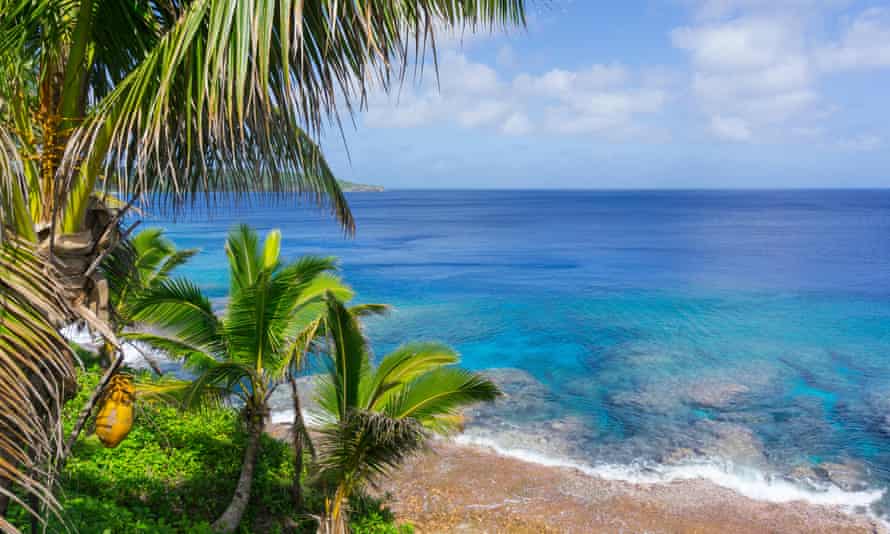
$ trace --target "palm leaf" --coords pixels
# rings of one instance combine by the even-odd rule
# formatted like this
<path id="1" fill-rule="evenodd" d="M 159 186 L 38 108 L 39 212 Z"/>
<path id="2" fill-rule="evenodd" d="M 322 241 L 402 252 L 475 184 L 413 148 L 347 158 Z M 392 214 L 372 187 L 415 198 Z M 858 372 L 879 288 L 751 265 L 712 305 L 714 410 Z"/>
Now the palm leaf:
<path id="1" fill-rule="evenodd" d="M 368 303 L 366 304 L 354 305 L 349 308 L 350 313 L 357 318 L 362 318 L 376 316 L 381 316 L 389 314 L 392 310 L 391 305 L 383 304 Z"/>
<path id="2" fill-rule="evenodd" d="M 12 482 L 10 490 L 0 486 L 0 493 L 20 503 L 32 513 L 37 513 L 22 502 L 15 489 L 35 497 L 52 511 L 57 512 L 60 506 L 51 493 L 53 467 L 64 447 L 60 418 L 62 405 L 75 386 L 74 356 L 68 344 L 46 318 L 50 316 L 61 323 L 72 316 L 66 304 L 58 295 L 61 291 L 52 281 L 56 275 L 36 256 L 27 243 L 10 239 L 0 245 L 0 413 L 0 478 Z M 7 523 L 0 527 L 12 531 Z"/>
<path id="3" fill-rule="evenodd" d="M 381 413 L 352 410 L 345 417 L 335 423 L 327 425 L 320 430 L 320 437 L 318 441 L 319 463 L 324 475 L 345 482 L 353 487 L 387 474 L 392 469 L 398 466 L 408 457 L 423 447 L 427 436 L 424 428 L 412 419 L 394 419 Z"/>
<path id="4" fill-rule="evenodd" d="M 145 43 L 130 44 L 145 53 L 95 108 L 86 121 L 75 133 L 66 157 L 65 173 L 73 177 L 79 160 L 102 161 L 105 175 L 115 178 L 105 186 L 128 195 L 153 192 L 168 193 L 155 201 L 180 204 L 200 191 L 273 191 L 309 193 L 320 203 L 327 202 L 349 231 L 354 224 L 344 196 L 313 139 L 327 122 L 337 123 L 338 103 L 344 102 L 348 110 L 363 102 L 370 82 L 390 88 L 394 69 L 400 80 L 409 57 L 423 58 L 427 46 L 434 50 L 434 29 L 524 24 L 524 0 L 378 0 L 373 2 L 278 0 L 195 0 L 172 10 L 172 16 L 155 16 L 162 32 L 155 41 L 151 26 L 142 31 Z M 125 60 L 108 61 L 122 72 L 131 66 Z M 142 18 L 130 15 L 129 19 L 142 23 Z M 115 18 L 122 21 L 129 11 Z"/>
<path id="5" fill-rule="evenodd" d="M 32 240 L 36 238 L 29 213 L 28 201 L 29 195 L 29 185 L 24 173 L 24 162 L 20 153 L 16 137 L 0 121 L 0 241 L 7 228 L 11 228 L 21 237 Z"/>
<path id="6" fill-rule="evenodd" d="M 360 381 L 369 364 L 366 343 L 356 319 L 336 297 L 329 293 L 326 298 L 328 308 L 325 320 L 326 333 L 330 342 L 331 357 L 329 374 L 331 388 L 335 396 L 335 412 L 341 420 L 346 418 L 349 412 L 359 407 L 360 395 Z"/>
<path id="7" fill-rule="evenodd" d="M 459 409 L 474 403 L 493 400 L 501 394 L 496 385 L 482 375 L 457 368 L 440 368 L 426 372 L 403 386 L 397 395 L 393 395 L 381 410 L 395 419 L 413 418 L 436 432 L 447 432 L 455 429 L 455 417 Z"/>
<path id="8" fill-rule="evenodd" d="M 208 384 L 204 385 L 200 390 L 196 392 L 192 381 L 182 380 L 167 377 L 154 381 L 138 381 L 135 385 L 135 393 L 138 399 L 148 402 L 157 402 L 188 410 L 200 410 L 206 408 L 219 406 L 225 402 L 231 393 L 227 388 Z"/>
<path id="9" fill-rule="evenodd" d="M 381 409 L 392 394 L 394 389 L 415 379 L 423 374 L 439 368 L 457 363 L 459 359 L 456 351 L 444 344 L 429 342 L 417 342 L 403 345 L 383 358 L 370 381 L 367 398 L 363 404 L 366 409 Z"/>
<path id="10" fill-rule="evenodd" d="M 263 259 L 260 254 L 258 237 L 255 231 L 245 224 L 241 224 L 230 230 L 225 246 L 225 250 L 229 260 L 230 282 L 230 294 L 234 295 L 238 291 L 243 288 L 249 287 L 255 283 L 257 277 L 263 270 Z"/>
<path id="11" fill-rule="evenodd" d="M 183 362 L 185 368 L 191 371 L 201 371 L 218 360 L 213 351 L 214 347 L 204 347 L 196 345 L 175 337 L 158 334 L 134 332 L 121 334 L 123 338 L 133 341 L 144 343 L 162 352 L 171 359 Z"/>
<path id="12" fill-rule="evenodd" d="M 204 347 L 215 354 L 225 351 L 225 342 L 222 333 L 223 326 L 213 311 L 210 301 L 193 282 L 185 280 L 169 279 L 134 296 L 131 312 L 133 320 L 150 324 L 170 332 L 175 337 L 190 345 Z"/>

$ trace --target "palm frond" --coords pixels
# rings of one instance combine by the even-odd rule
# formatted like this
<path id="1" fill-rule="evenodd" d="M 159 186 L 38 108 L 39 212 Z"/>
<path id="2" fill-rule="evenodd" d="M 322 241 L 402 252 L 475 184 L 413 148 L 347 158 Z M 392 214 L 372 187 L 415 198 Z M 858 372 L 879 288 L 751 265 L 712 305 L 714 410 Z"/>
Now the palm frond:
<path id="1" fill-rule="evenodd" d="M 206 384 L 200 391 L 196 392 L 191 381 L 166 377 L 153 381 L 137 381 L 135 385 L 135 394 L 140 401 L 161 403 L 171 405 L 182 409 L 199 410 L 206 408 L 219 406 L 225 402 L 231 392 L 227 388 Z"/>
<path id="2" fill-rule="evenodd" d="M 342 293 L 348 291 L 348 286 L 338 279 L 324 278 L 323 276 L 336 270 L 336 259 L 331 257 L 323 257 L 309 255 L 301 257 L 297 260 L 286 265 L 276 272 L 272 282 L 291 287 L 300 292 L 308 291 L 313 299 L 323 288 L 323 284 L 329 286 L 331 290 Z M 312 284 L 317 284 L 316 289 L 312 290 Z"/>
<path id="3" fill-rule="evenodd" d="M 217 355 L 213 351 L 218 347 L 204 347 L 193 344 L 178 338 L 165 335 L 141 332 L 123 333 L 122 338 L 132 341 L 140 342 L 162 352 L 171 359 L 181 361 L 187 370 L 194 371 L 201 371 L 217 361 Z"/>
<path id="4" fill-rule="evenodd" d="M 283 380 L 288 372 L 293 373 L 294 377 L 303 367 L 305 362 L 304 359 L 309 352 L 323 322 L 323 317 L 320 312 L 314 319 L 306 323 L 300 323 L 291 328 L 293 333 L 289 334 L 289 341 L 287 346 L 282 350 L 283 357 L 283 361 L 278 375 L 272 375 L 275 380 Z"/>
<path id="5" fill-rule="evenodd" d="M 67 153 L 66 171 L 71 177 L 80 158 L 103 161 L 106 176 L 115 177 L 105 186 L 127 194 L 154 192 L 168 193 L 154 199 L 178 204 L 202 191 L 288 191 L 311 194 L 320 203 L 328 203 L 348 231 L 355 226 L 344 196 L 313 139 L 325 123 L 338 121 L 338 102 L 345 102 L 348 110 L 362 103 L 372 80 L 389 89 L 395 70 L 400 80 L 409 57 L 422 58 L 428 46 L 434 51 L 434 29 L 524 24 L 525 0 L 392 0 L 375 2 L 278 0 L 196 0 L 182 5 L 155 43 L 150 27 L 143 31 L 151 42 L 138 64 L 111 90 L 76 133 Z M 106 61 L 129 66 L 126 60 Z"/>
<path id="6" fill-rule="evenodd" d="M 358 323 L 342 303 L 329 293 L 326 298 L 328 308 L 325 320 L 326 333 L 330 343 L 330 356 L 329 369 L 330 383 L 336 398 L 336 413 L 341 420 L 346 418 L 349 412 L 359 407 L 362 376 L 369 366 L 369 359 L 366 343 Z"/>
<path id="7" fill-rule="evenodd" d="M 383 358 L 370 381 L 367 397 L 363 404 L 366 409 L 380 409 L 393 393 L 394 388 L 407 383 L 426 373 L 439 368 L 457 363 L 459 359 L 457 352 L 449 346 L 440 343 L 428 342 L 415 342 L 401 346 Z"/>
<path id="8" fill-rule="evenodd" d="M 150 282 L 159 279 L 168 279 L 172 271 L 188 262 L 193 257 L 200 252 L 200 249 L 194 248 L 189 249 L 182 249 L 176 250 L 166 258 L 162 264 L 157 269 L 154 274 L 154 276 Z"/>
<path id="9" fill-rule="evenodd" d="M 7 228 L 12 229 L 21 237 L 32 240 L 36 237 L 31 220 L 28 203 L 29 193 L 29 187 L 27 179 L 24 173 L 24 162 L 18 148 L 18 144 L 14 134 L 0 121 L 0 241 Z"/>
<path id="10" fill-rule="evenodd" d="M 280 376 L 289 365 L 289 350 L 285 347 L 301 324 L 307 324 L 324 311 L 320 308 L 310 307 L 311 303 L 318 301 L 327 293 L 335 293 L 340 296 L 352 294 L 341 281 L 324 273 L 335 268 L 334 259 L 306 256 L 295 262 L 285 265 L 270 275 L 267 268 L 263 267 L 261 273 L 249 287 L 243 287 L 231 297 L 226 318 L 226 335 L 233 347 L 232 356 L 243 363 L 250 361 L 273 375 Z"/>
<path id="11" fill-rule="evenodd" d="M 208 389 L 212 391 L 224 390 L 239 397 L 244 401 L 252 398 L 257 391 L 257 386 L 264 386 L 252 368 L 234 362 L 220 361 L 210 366 L 191 381 L 190 388 L 183 398 L 183 406 L 187 408 L 200 405 L 207 394 Z"/>
<path id="12" fill-rule="evenodd" d="M 74 356 L 68 344 L 47 317 L 61 323 L 71 317 L 71 313 L 59 295 L 61 291 L 52 281 L 56 276 L 39 259 L 27 243 L 11 238 L 0 245 L 0 407 L 4 415 L 0 419 L 0 478 L 13 484 L 8 490 L 0 484 L 0 494 L 8 496 L 36 514 L 21 501 L 15 490 L 34 496 L 52 511 L 57 512 L 60 506 L 52 494 L 53 467 L 63 450 L 63 439 L 60 421 L 62 405 L 75 386 Z"/>
<path id="13" fill-rule="evenodd" d="M 83 126 L 73 135 L 63 172 L 76 180 L 75 166 L 83 156 L 88 161 L 102 162 L 105 176 L 115 177 L 104 186 L 129 195 L 148 192 L 165 194 L 144 199 L 161 207 L 171 204 L 179 206 L 198 191 L 229 191 L 242 194 L 249 192 L 288 192 L 312 195 L 318 204 L 328 204 L 349 232 L 355 228 L 346 200 L 316 145 L 300 127 L 295 114 L 282 105 L 285 101 L 271 90 L 286 84 L 277 74 L 270 84 L 270 62 L 279 41 L 271 39 L 276 19 L 276 0 L 261 2 L 238 2 L 234 0 L 197 0 L 186 4 L 174 23 L 141 60 L 99 104 Z"/>
<path id="14" fill-rule="evenodd" d="M 212 348 L 212 352 L 221 352 L 225 349 L 221 322 L 213 312 L 210 300 L 191 281 L 176 279 L 169 279 L 134 296 L 131 311 L 133 320 L 150 324 L 170 332 L 177 338 L 191 345 Z"/>
<path id="15" fill-rule="evenodd" d="M 71 17 L 68 16 L 75 7 L 75 2 L 71 0 L 3 0 L 0 4 L 0 50 L 4 53 L 17 52 L 20 47 L 34 48 L 38 40 L 43 43 L 50 43 L 58 40 L 60 36 L 71 31 Z"/>
<path id="16" fill-rule="evenodd" d="M 92 19 L 99 22 L 92 25 L 91 40 L 93 44 L 90 73 L 91 98 L 96 101 L 100 100 L 125 78 L 156 45 L 158 40 L 168 27 L 173 4 L 166 2 L 131 2 L 99 1 L 93 3 L 94 14 Z"/>
<path id="17" fill-rule="evenodd" d="M 419 421 L 425 426 L 439 433 L 448 432 L 455 429 L 455 416 L 459 409 L 474 403 L 495 400 L 501 393 L 494 383 L 482 375 L 457 368 L 438 368 L 427 372 L 401 387 L 397 395 L 393 395 L 382 408 L 383 412 L 396 419 L 410 418 Z"/>
<path id="18" fill-rule="evenodd" d="M 230 296 L 225 319 L 225 336 L 229 344 L 228 357 L 245 365 L 250 365 L 258 369 L 271 369 L 279 351 L 286 341 L 287 327 L 286 319 L 289 315 L 289 308 L 293 304 L 282 291 L 274 291 L 265 279 L 269 275 L 261 275 L 260 280 Z"/>
<path id="19" fill-rule="evenodd" d="M 352 410 L 344 418 L 321 429 L 318 444 L 320 463 L 323 474 L 351 485 L 356 486 L 369 482 L 380 476 L 384 476 L 392 469 L 399 466 L 405 459 L 419 450 L 424 446 L 427 436 L 423 426 L 412 419 L 395 419 L 381 413 Z"/>
<path id="20" fill-rule="evenodd" d="M 225 244 L 225 250 L 229 261 L 230 281 L 230 294 L 233 295 L 238 291 L 254 284 L 258 275 L 263 269 L 263 259 L 260 254 L 258 237 L 255 231 L 245 224 L 239 224 L 230 231 Z"/>
<path id="21" fill-rule="evenodd" d="M 392 306 L 385 304 L 366 303 L 368 304 L 352 305 L 349 309 L 350 313 L 357 318 L 362 318 L 376 316 L 383 316 L 389 314 L 392 310 Z"/>

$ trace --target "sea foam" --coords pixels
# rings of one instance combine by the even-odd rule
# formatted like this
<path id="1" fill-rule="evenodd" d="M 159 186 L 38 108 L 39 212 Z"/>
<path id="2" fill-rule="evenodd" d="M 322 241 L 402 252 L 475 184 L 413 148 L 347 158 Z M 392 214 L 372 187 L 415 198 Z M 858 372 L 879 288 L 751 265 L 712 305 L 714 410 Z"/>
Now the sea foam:
<path id="1" fill-rule="evenodd" d="M 839 506 L 851 512 L 866 508 L 880 500 L 885 493 L 884 489 L 857 491 L 847 491 L 833 485 L 806 485 L 777 476 L 772 476 L 758 470 L 715 459 L 675 465 L 668 465 L 652 463 L 626 464 L 606 464 L 590 465 L 529 450 L 501 446 L 495 439 L 463 434 L 453 438 L 457 444 L 475 446 L 489 449 L 500 455 L 550 467 L 561 467 L 574 469 L 590 476 L 636 484 L 663 484 L 680 481 L 703 479 L 736 492 L 751 499 L 776 503 L 801 501 L 817 505 Z"/>

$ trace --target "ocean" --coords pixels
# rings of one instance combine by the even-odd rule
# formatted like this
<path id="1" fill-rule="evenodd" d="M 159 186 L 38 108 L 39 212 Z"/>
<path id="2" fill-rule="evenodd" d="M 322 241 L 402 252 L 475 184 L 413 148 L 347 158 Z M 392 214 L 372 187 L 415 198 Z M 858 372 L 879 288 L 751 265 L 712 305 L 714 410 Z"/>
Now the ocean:
<path id="1" fill-rule="evenodd" d="M 210 217 L 200 209 L 181 220 L 156 219 L 180 247 L 199 247 L 203 251 L 179 273 L 194 279 L 215 298 L 224 299 L 228 286 L 223 240 L 233 224 L 244 221 L 263 231 L 280 228 L 285 258 L 309 254 L 338 256 L 344 278 L 356 289 L 359 301 L 390 303 L 396 310 L 387 318 L 370 320 L 366 328 L 377 355 L 410 340 L 435 338 L 459 349 L 464 366 L 490 372 L 502 382 L 508 397 L 497 406 L 474 409 L 461 440 L 544 463 L 573 466 L 604 476 L 647 482 L 704 477 L 753 497 L 781 502 L 798 499 L 860 507 L 885 516 L 890 507 L 885 488 L 890 487 L 890 191 L 810 191 L 395 191 L 347 195 L 358 223 L 355 238 L 346 238 L 330 215 L 313 207 L 281 204 L 215 210 Z"/>

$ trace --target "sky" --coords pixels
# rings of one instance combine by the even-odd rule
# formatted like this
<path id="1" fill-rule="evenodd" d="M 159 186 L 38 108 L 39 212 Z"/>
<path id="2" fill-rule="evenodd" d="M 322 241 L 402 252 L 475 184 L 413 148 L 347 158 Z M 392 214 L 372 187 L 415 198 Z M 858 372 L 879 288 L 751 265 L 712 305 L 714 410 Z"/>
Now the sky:
<path id="1" fill-rule="evenodd" d="M 345 123 L 343 136 L 333 128 L 322 139 L 323 148 L 338 178 L 396 188 L 717 188 L 890 187 L 890 1 L 835 0 L 530 0 L 528 28 L 504 32 L 438 36 L 438 78 L 429 63 L 422 77 L 411 77 L 388 93 L 375 88 L 368 97 L 367 108 Z"/>

